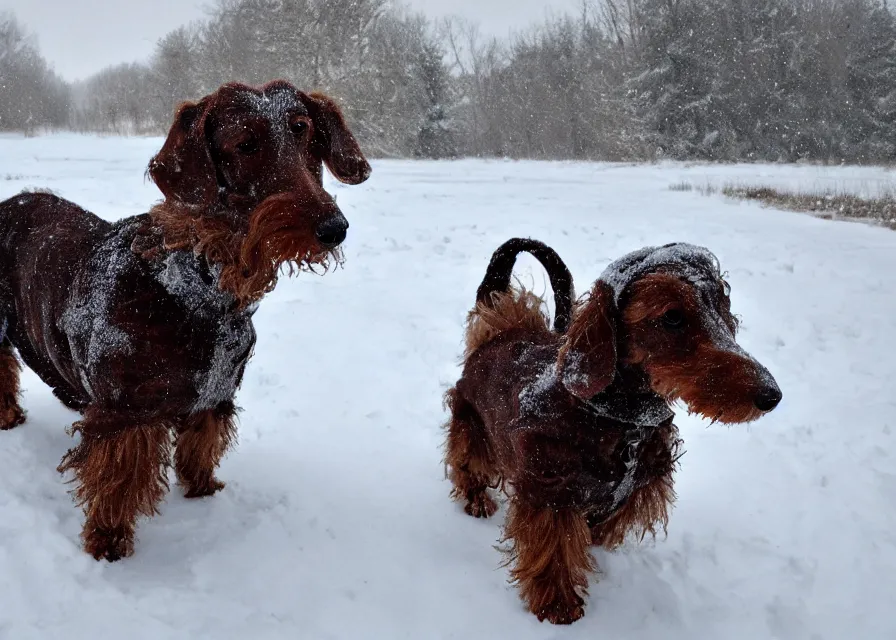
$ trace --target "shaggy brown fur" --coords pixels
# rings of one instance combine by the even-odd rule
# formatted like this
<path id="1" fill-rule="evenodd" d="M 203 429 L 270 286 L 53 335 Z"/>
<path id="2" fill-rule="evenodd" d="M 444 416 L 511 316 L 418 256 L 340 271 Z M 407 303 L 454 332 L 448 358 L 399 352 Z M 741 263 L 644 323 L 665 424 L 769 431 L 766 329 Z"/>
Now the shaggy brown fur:
<path id="1" fill-rule="evenodd" d="M 233 400 L 256 340 L 252 318 L 258 301 L 275 286 L 281 267 L 291 271 L 324 269 L 341 261 L 339 246 L 347 236 L 348 222 L 322 183 L 323 165 L 344 184 L 360 184 L 372 172 L 337 105 L 324 95 L 303 93 L 287 82 L 275 81 L 259 88 L 229 83 L 203 99 L 181 105 L 162 147 L 147 169 L 165 199 L 150 212 L 110 223 L 51 193 L 24 193 L 0 203 L 0 338 L 7 337 L 0 351 L 0 428 L 10 428 L 23 420 L 18 404 L 18 365 L 9 344 L 65 405 L 86 417 L 76 425 L 83 442 L 66 456 L 59 470 L 72 470 L 79 485 L 74 494 L 88 514 L 83 536 L 86 550 L 97 558 L 117 559 L 132 553 L 136 515 L 152 515 L 167 485 L 159 470 L 168 464 L 168 427 L 179 430 L 175 467 L 188 498 L 210 495 L 224 487 L 213 472 L 235 436 Z"/>
<path id="2" fill-rule="evenodd" d="M 231 293 L 243 308 L 260 300 L 275 287 L 281 265 L 289 265 L 290 270 L 313 270 L 318 267 L 325 272 L 333 265 L 343 262 L 340 248 L 322 249 L 313 239 L 313 229 L 301 235 L 296 233 L 294 212 L 302 205 L 288 194 L 269 198 L 254 210 L 244 226 L 226 218 L 208 218 L 192 207 L 167 201 L 152 208 L 149 214 L 154 226 L 161 231 L 161 243 L 148 243 L 149 247 L 145 250 L 139 242 L 134 246 L 144 258 L 151 259 L 161 247 L 169 251 L 189 249 L 203 256 L 212 264 L 220 264 L 219 288 Z"/>
<path id="3" fill-rule="evenodd" d="M 557 312 L 573 321 L 550 329 L 539 297 L 508 287 L 514 257 L 521 251 L 530 251 L 545 265 L 555 290 L 572 291 L 567 269 L 551 249 L 532 240 L 512 239 L 496 251 L 477 294 L 477 304 L 469 316 L 463 375 L 445 399 L 450 412 L 445 457 L 453 487 L 452 494 L 472 517 L 489 517 L 498 507 L 488 490 L 499 487 L 511 497 L 505 535 L 512 545 L 508 557 L 512 577 L 531 612 L 554 623 L 571 623 L 583 615 L 587 574 L 593 567 L 588 551 L 590 542 L 612 550 L 630 536 L 639 540 L 666 528 L 674 499 L 673 478 L 682 445 L 668 404 L 679 398 L 708 418 L 729 422 L 752 420 L 775 408 L 782 396 L 770 373 L 736 344 L 727 286 L 720 276 L 715 258 L 707 250 L 684 245 L 645 249 L 614 263 L 577 304 L 560 297 Z"/>
<path id="4" fill-rule="evenodd" d="M 757 419 L 765 413 L 754 401 L 755 394 L 765 385 L 763 372 L 757 370 L 752 361 L 730 345 L 718 345 L 709 332 L 710 327 L 689 327 L 676 334 L 657 334 L 653 324 L 672 307 L 691 317 L 698 317 L 706 303 L 699 298 L 694 288 L 672 273 L 649 273 L 631 285 L 628 301 L 622 315 L 623 325 L 626 329 L 625 351 L 621 355 L 628 366 L 641 366 L 649 376 L 653 390 L 672 401 L 684 398 L 690 410 L 722 423 L 746 423 Z M 727 295 L 718 291 L 714 302 L 720 309 L 721 327 L 733 336 L 739 324 L 730 312 L 730 301 Z M 689 357 L 683 358 L 680 354 L 682 342 L 688 346 Z"/>
<path id="5" fill-rule="evenodd" d="M 567 336 L 558 353 L 558 373 L 569 391 L 578 398 L 585 399 L 589 398 L 608 386 L 615 376 L 616 344 L 615 325 L 610 314 L 613 293 L 605 283 L 597 282 L 589 294 L 574 307 L 574 319 Z M 570 374 L 570 370 L 575 367 L 579 374 Z"/>
<path id="6" fill-rule="evenodd" d="M 466 358 L 481 346 L 489 342 L 501 333 L 513 329 L 550 330 L 550 322 L 544 310 L 544 299 L 521 288 L 513 288 L 507 292 L 493 292 L 489 303 L 477 302 L 474 308 L 468 315 L 465 339 L 466 350 L 464 356 Z"/>
<path id="7" fill-rule="evenodd" d="M 19 374 L 21 367 L 9 344 L 5 341 L 0 347 L 0 430 L 9 430 L 25 422 L 25 414 L 19 404 Z"/>
<path id="8" fill-rule="evenodd" d="M 589 551 L 591 536 L 584 516 L 576 509 L 535 508 L 521 500 L 510 499 L 505 529 L 505 540 L 511 543 L 506 562 L 512 564 L 511 581 L 519 586 L 521 596 L 540 621 L 547 620 L 554 624 L 570 624 L 584 615 L 584 598 L 587 594 L 588 574 L 596 568 Z"/>
<path id="9" fill-rule="evenodd" d="M 225 403 L 216 409 L 204 411 L 188 418 L 178 425 L 175 454 L 175 469 L 179 484 L 183 487 L 185 498 L 197 498 L 212 495 L 225 487 L 224 483 L 216 479 L 214 473 L 223 457 L 236 441 L 237 433 L 234 414 L 235 409 L 232 403 Z"/>
<path id="10" fill-rule="evenodd" d="M 677 437 L 678 431 L 673 424 L 658 428 L 659 436 L 656 440 L 656 456 L 668 455 L 669 459 L 661 475 L 655 475 L 642 486 L 635 489 L 625 504 L 606 521 L 591 526 L 592 543 L 611 551 L 622 545 L 629 535 L 640 542 L 649 534 L 654 538 L 660 528 L 666 534 L 669 518 L 669 511 L 675 500 L 673 472 L 680 457 L 681 440 Z"/>
<path id="11" fill-rule="evenodd" d="M 465 406 L 465 402 L 454 389 L 446 394 L 445 403 L 451 414 L 451 421 L 448 430 L 446 469 L 454 487 L 451 494 L 453 498 L 465 501 L 465 511 L 474 518 L 489 517 L 497 511 L 498 507 L 494 500 L 489 494 L 488 489 L 497 487 L 498 479 L 495 474 L 495 462 L 488 448 L 488 443 L 482 432 L 483 427 L 471 407 Z"/>
<path id="12" fill-rule="evenodd" d="M 72 470 L 78 485 L 72 492 L 78 505 L 84 508 L 86 519 L 82 535 L 85 550 L 95 558 L 112 561 L 132 555 L 134 548 L 134 533 L 137 517 L 141 515 L 150 517 L 158 513 L 157 508 L 168 489 L 167 470 L 170 460 L 171 430 L 174 424 L 153 421 L 143 424 L 133 424 L 130 417 L 88 413 L 85 419 L 74 424 L 71 430 L 81 433 L 81 443 L 65 455 L 58 469 L 61 474 Z"/>

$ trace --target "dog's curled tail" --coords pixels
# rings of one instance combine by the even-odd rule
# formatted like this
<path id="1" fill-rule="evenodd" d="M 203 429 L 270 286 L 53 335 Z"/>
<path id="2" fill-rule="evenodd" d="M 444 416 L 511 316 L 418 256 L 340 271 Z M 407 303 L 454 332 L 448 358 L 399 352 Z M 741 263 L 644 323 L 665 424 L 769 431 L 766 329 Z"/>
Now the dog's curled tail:
<path id="1" fill-rule="evenodd" d="M 504 331 L 515 328 L 525 328 L 539 330 L 549 330 L 549 321 L 543 309 L 543 300 L 532 292 L 511 287 L 512 272 L 518 255 L 523 252 L 529 253 L 539 261 L 547 272 L 554 295 L 555 307 L 553 331 L 562 334 L 567 331 L 571 321 L 573 302 L 575 296 L 572 277 L 566 265 L 553 249 L 539 241 L 525 238 L 513 238 L 504 243 L 494 252 L 483 280 L 477 291 L 476 305 L 469 315 L 466 340 L 468 355 Z"/>

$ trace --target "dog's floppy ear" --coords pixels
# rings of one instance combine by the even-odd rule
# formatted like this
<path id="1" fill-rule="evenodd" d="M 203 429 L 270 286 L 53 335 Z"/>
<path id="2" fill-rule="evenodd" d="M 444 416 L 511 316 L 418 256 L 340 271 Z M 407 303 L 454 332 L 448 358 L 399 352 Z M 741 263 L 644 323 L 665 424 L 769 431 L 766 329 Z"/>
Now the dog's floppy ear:
<path id="1" fill-rule="evenodd" d="M 320 179 L 319 170 L 321 162 L 325 163 L 332 174 L 341 182 L 353 185 L 363 183 L 370 176 L 371 168 L 349 128 L 339 107 L 332 99 L 322 93 L 313 93 L 309 95 L 301 94 L 302 100 L 308 110 L 314 126 L 314 132 L 310 147 L 310 151 L 317 164 L 315 175 Z"/>
<path id="2" fill-rule="evenodd" d="M 587 400 L 605 389 L 614 380 L 617 360 L 615 320 L 617 313 L 613 289 L 606 283 L 599 280 L 593 288 L 586 303 L 577 310 L 558 358 L 558 368 L 560 379 L 568 391 L 580 399 Z"/>
<path id="3" fill-rule="evenodd" d="M 198 103 L 186 102 L 179 107 L 164 145 L 157 155 L 152 158 L 149 165 L 149 175 L 167 199 L 175 199 L 188 204 L 212 204 L 217 198 L 218 186 L 216 174 L 205 129 L 209 98 L 205 98 Z"/>

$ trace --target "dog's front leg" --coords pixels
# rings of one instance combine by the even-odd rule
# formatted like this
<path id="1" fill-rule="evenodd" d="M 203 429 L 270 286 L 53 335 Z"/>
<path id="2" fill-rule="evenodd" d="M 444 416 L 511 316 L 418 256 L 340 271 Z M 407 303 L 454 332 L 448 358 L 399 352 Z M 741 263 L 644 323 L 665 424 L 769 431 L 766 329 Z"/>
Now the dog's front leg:
<path id="1" fill-rule="evenodd" d="M 25 422 L 25 415 L 19 404 L 19 376 L 21 367 L 8 340 L 4 340 L 0 346 L 0 430 L 9 430 Z"/>
<path id="2" fill-rule="evenodd" d="M 175 457 L 175 468 L 179 484 L 183 487 L 186 498 L 195 498 L 212 495 L 225 487 L 224 483 L 215 478 L 215 472 L 221 460 L 236 438 L 235 414 L 236 410 L 232 402 L 224 402 L 215 409 L 201 411 L 184 419 L 178 424 Z"/>
<path id="3" fill-rule="evenodd" d="M 516 496 L 510 502 L 504 537 L 512 544 L 509 559 L 512 581 L 518 585 L 521 596 L 533 614 L 554 624 L 569 624 L 584 616 L 584 601 L 583 596 L 587 595 L 588 572 L 595 567 L 589 552 L 590 533 L 585 516 L 575 508 L 554 509 L 549 507 L 534 507 Z"/>
<path id="4" fill-rule="evenodd" d="M 648 534 L 655 537 L 658 530 L 665 532 L 669 519 L 669 513 L 675 500 L 674 481 L 674 472 L 677 466 L 682 442 L 678 437 L 678 429 L 670 422 L 654 430 L 642 447 L 638 460 L 642 477 L 638 485 L 620 508 L 608 517 L 598 518 L 592 527 L 592 543 L 610 550 L 622 545 L 628 535 L 640 541 Z"/>
<path id="5" fill-rule="evenodd" d="M 167 469 L 169 465 L 172 424 L 170 420 L 131 416 L 90 407 L 83 420 L 74 424 L 72 429 L 81 433 L 81 443 L 65 455 L 59 467 L 60 472 L 73 471 L 77 485 L 73 492 L 75 499 L 84 509 L 86 517 L 82 537 L 85 551 L 97 559 L 115 561 L 133 554 L 136 520 L 139 515 L 150 517 L 158 513 L 157 508 L 168 488 Z"/>

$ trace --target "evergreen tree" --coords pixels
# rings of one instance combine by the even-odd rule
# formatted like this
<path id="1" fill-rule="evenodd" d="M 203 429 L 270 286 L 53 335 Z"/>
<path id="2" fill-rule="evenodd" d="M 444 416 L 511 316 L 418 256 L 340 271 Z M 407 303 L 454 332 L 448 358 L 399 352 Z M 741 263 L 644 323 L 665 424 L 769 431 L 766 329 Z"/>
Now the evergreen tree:
<path id="1" fill-rule="evenodd" d="M 444 62 L 444 54 L 440 46 L 433 42 L 424 42 L 418 56 L 417 71 L 422 89 L 422 99 L 423 121 L 418 134 L 415 150 L 415 156 L 435 159 L 452 158 L 457 156 L 457 147 L 449 113 L 451 98 L 450 79 L 448 70 Z"/>

